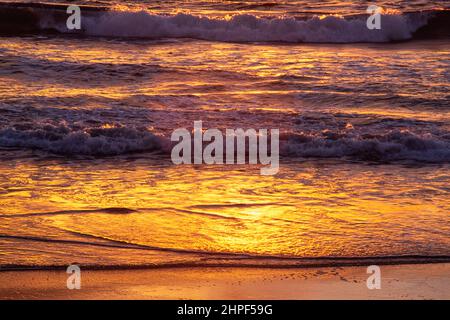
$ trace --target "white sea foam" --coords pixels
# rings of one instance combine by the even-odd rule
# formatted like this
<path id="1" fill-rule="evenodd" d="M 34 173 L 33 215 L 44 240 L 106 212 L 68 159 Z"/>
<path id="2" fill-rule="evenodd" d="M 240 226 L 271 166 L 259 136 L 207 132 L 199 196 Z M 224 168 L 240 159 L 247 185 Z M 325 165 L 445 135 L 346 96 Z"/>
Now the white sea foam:
<path id="1" fill-rule="evenodd" d="M 450 163 L 450 133 L 438 124 L 405 119 L 374 118 L 369 116 L 326 114 L 301 115 L 296 124 L 289 132 L 280 135 L 280 156 L 291 158 L 346 158 L 356 160 L 383 162 L 410 161 L 441 163 Z M 58 124 L 35 124 L 28 126 L 16 126 L 0 129 L 0 147 L 8 147 L 43 150 L 51 153 L 69 156 L 104 156 L 159 151 L 168 154 L 174 145 L 168 138 L 156 135 L 144 128 L 119 126 L 113 127 L 81 127 L 76 125 Z"/>
<path id="2" fill-rule="evenodd" d="M 82 128 L 74 129 L 64 125 L 55 125 L 48 124 L 40 126 L 36 126 L 32 129 L 22 130 L 14 128 L 6 128 L 0 130 L 0 147 L 15 147 L 42 150 L 57 154 L 70 155 L 80 155 L 103 156 L 116 155 L 137 152 L 149 152 L 159 150 L 163 147 L 163 139 L 145 130 L 141 130 L 134 128 L 119 127 L 111 128 Z"/>
<path id="3" fill-rule="evenodd" d="M 337 158 L 347 158 L 359 160 L 376 161 L 392 161 L 407 160 L 438 163 L 445 162 L 450 162 L 450 140 L 438 139 L 430 135 L 425 135 L 421 136 L 407 131 L 393 131 L 383 135 L 375 136 L 349 136 L 343 135 L 339 137 L 330 134 L 330 137 L 302 134 L 288 136 L 284 142 L 280 142 L 282 147 L 280 153 L 285 156 L 296 157 Z"/>
<path id="4" fill-rule="evenodd" d="M 191 38 L 218 41 L 245 42 L 324 42 L 341 43 L 364 42 L 385 42 L 410 39 L 414 31 L 427 23 L 427 19 L 425 15 L 415 17 L 398 14 L 382 15 L 382 30 L 369 30 L 366 25 L 366 17 L 354 18 L 346 18 L 338 16 L 314 17 L 307 20 L 300 20 L 290 17 L 272 18 L 274 19 L 262 18 L 247 14 L 235 15 L 229 19 L 222 19 L 196 16 L 188 14 L 178 14 L 171 16 L 156 15 L 145 11 L 136 12 L 118 11 L 103 13 L 98 17 L 87 17 L 83 23 L 84 30 L 88 35 L 126 37 L 161 38 Z"/>
<path id="5" fill-rule="evenodd" d="M 390 161 L 409 160 L 425 162 L 450 162 L 450 133 L 438 123 L 404 118 L 392 118 L 370 115 L 319 113 L 306 114 L 298 117 L 295 131 L 285 135 L 280 143 L 282 155 L 293 157 L 344 158 L 373 161 Z"/>

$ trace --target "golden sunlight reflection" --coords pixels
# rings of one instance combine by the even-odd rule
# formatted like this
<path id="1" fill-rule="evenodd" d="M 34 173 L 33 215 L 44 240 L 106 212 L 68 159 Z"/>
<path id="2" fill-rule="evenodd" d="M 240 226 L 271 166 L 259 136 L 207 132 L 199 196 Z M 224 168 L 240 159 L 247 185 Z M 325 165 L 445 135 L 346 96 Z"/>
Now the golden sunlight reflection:
<path id="1" fill-rule="evenodd" d="M 212 256 L 225 259 L 268 256 L 285 258 L 414 255 L 443 255 L 450 246 L 450 222 L 448 149 L 450 118 L 448 103 L 448 41 L 381 44 L 232 43 L 174 38 L 168 40 L 50 37 L 33 41 L 24 37 L 8 37 L 1 41 L 0 100 L 1 158 L 0 177 L 0 265 L 14 263 L 25 265 L 62 265 L 75 262 L 97 265 L 180 263 L 193 256 L 202 263 Z M 174 166 L 166 153 L 171 134 L 177 127 L 190 129 L 196 120 L 203 120 L 204 128 L 280 129 L 281 167 L 277 176 L 261 176 L 258 166 Z"/>
<path id="2" fill-rule="evenodd" d="M 20 215 L 36 217 L 28 225 L 22 225 L 17 233 L 29 236 L 37 235 L 44 230 L 54 230 L 48 233 L 63 232 L 90 237 L 94 239 L 175 251 L 291 257 L 363 255 L 394 253 L 402 254 L 405 247 L 396 244 L 432 240 L 437 247 L 449 245 L 448 231 L 439 221 L 448 221 L 449 205 L 441 181 L 446 172 L 421 169 L 404 171 L 404 175 L 391 176 L 392 171 L 403 172 L 401 167 L 383 167 L 384 174 L 379 176 L 379 169 L 354 165 L 332 170 L 332 163 L 326 166 L 297 163 L 287 165 L 277 177 L 260 177 L 258 168 L 243 170 L 211 166 L 198 171 L 196 167 L 158 166 L 123 161 L 112 164 L 85 167 L 76 163 L 59 166 L 57 162 L 43 170 L 37 166 L 15 164 L 15 168 L 2 164 L 2 175 L 15 169 L 16 175 L 0 198 L 3 215 L 1 219 L 10 222 L 0 228 L 2 233 L 8 233 L 12 222 L 5 217 L 9 215 L 16 216 L 15 221 L 20 226 Z M 58 213 L 61 207 L 65 209 L 63 213 Z M 423 184 L 416 182 L 419 176 Z"/>
<path id="3" fill-rule="evenodd" d="M 10 52 L 23 55 L 24 63 L 63 63 L 64 67 L 59 72 L 59 80 L 47 78 L 45 72 L 35 68 L 27 70 L 33 77 L 27 79 L 21 71 L 5 77 L 4 99 L 13 99 L 19 95 L 25 98 L 32 99 L 43 97 L 60 99 L 77 97 L 94 96 L 111 101 L 122 101 L 126 99 L 134 105 L 152 108 L 174 108 L 174 102 L 168 103 L 159 97 L 184 97 L 206 101 L 198 108 L 218 108 L 223 110 L 231 106 L 238 106 L 241 110 L 247 108 L 271 108 L 281 112 L 288 110 L 305 110 L 336 106 L 344 99 L 365 99 L 372 102 L 356 106 L 347 103 L 341 107 L 359 113 L 381 113 L 390 112 L 402 117 L 417 115 L 424 119 L 446 120 L 450 116 L 444 108 L 438 114 L 424 104 L 419 110 L 415 109 L 414 114 L 400 103 L 397 108 L 390 108 L 386 102 L 395 98 L 407 101 L 435 100 L 441 97 L 446 87 L 445 76 L 446 65 L 432 55 L 448 53 L 448 48 L 444 45 L 428 49 L 424 44 L 420 51 L 405 44 L 394 45 L 399 56 L 394 61 L 390 50 L 381 50 L 364 44 L 348 46 L 311 45 L 305 46 L 274 46 L 269 44 L 245 45 L 215 42 L 157 43 L 145 45 L 139 43 L 99 42 L 92 45 L 89 41 L 61 46 L 56 39 L 54 43 L 43 43 L 36 49 L 30 42 L 18 40 L 4 43 L 4 47 Z M 411 72 L 418 73 L 414 66 L 419 54 L 423 60 L 432 62 L 437 76 L 430 78 L 425 74 L 416 79 L 412 76 L 404 83 L 398 83 L 402 90 L 389 97 L 384 89 L 391 87 L 391 82 L 406 65 L 412 68 Z M 99 70 L 98 79 L 74 79 L 74 73 L 80 68 L 93 68 Z M 139 64 L 145 67 L 145 72 L 133 74 L 132 79 L 127 76 L 131 64 Z M 320 91 L 324 99 L 318 104 L 306 98 Z M 383 87 L 372 87 L 366 83 L 379 83 Z M 145 96 L 154 103 L 140 102 Z M 355 88 L 366 88 L 361 92 L 355 92 Z M 34 76 L 40 78 L 40 82 L 33 81 Z M 161 72 L 161 66 L 165 67 L 166 72 Z M 92 108 L 99 108 L 98 104 L 93 104 Z"/>

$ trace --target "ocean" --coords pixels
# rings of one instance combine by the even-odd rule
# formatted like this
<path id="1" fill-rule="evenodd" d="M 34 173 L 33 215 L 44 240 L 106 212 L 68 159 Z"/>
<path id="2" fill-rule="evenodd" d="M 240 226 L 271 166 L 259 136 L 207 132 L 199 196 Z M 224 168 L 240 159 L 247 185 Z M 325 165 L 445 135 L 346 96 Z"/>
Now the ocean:
<path id="1" fill-rule="evenodd" d="M 113 1 L 81 1 L 82 30 L 67 31 L 65 5 L 2 1 L 0 7 L 0 270 L 63 268 L 75 262 L 83 267 L 105 269 L 186 266 L 241 266 L 290 267 L 441 262 L 450 260 L 450 7 L 449 1 L 378 1 L 383 10 L 380 30 L 367 29 L 367 1 Z M 201 119 L 204 128 L 280 129 L 280 171 L 274 176 L 261 176 L 260 165 L 173 165 L 170 156 L 172 131 L 179 128 L 192 129 L 194 122 Z"/>

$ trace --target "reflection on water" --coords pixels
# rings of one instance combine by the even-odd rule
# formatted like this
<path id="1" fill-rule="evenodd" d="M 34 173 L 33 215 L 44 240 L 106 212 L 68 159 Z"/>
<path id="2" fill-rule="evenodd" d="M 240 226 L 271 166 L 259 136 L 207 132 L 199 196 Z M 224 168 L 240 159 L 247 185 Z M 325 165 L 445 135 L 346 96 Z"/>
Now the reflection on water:
<path id="1" fill-rule="evenodd" d="M 341 257 L 422 256 L 450 256 L 449 177 L 450 141 L 449 76 L 450 46 L 447 40 L 390 44 L 327 45 L 264 43 L 224 43 L 181 39 L 151 40 L 53 37 L 0 38 L 0 265 L 52 266 L 73 263 L 107 266 L 194 264 L 240 265 L 249 260 L 263 265 L 296 263 L 293 258 Z M 204 128 L 231 128 L 280 129 L 282 162 L 279 175 L 262 177 L 258 166 L 173 166 L 164 151 L 164 143 L 175 128 L 191 128 L 195 120 L 202 120 Z"/>
<path id="2" fill-rule="evenodd" d="M 149 264 L 184 262 L 207 258 L 209 253 L 277 257 L 350 257 L 396 255 L 446 255 L 450 247 L 450 225 L 448 197 L 448 166 L 410 167 L 383 165 L 374 166 L 329 162 L 295 162 L 282 164 L 280 174 L 276 176 L 260 176 L 257 167 L 208 167 L 156 165 L 152 161 L 117 159 L 116 161 L 78 162 L 52 161 L 25 163 L 15 161 L 1 166 L 1 235 L 14 236 L 1 243 L 0 264 L 57 264 L 75 261 L 88 264 Z M 24 245 L 28 242 L 28 250 L 20 252 L 16 250 Z M 42 237 L 56 242 L 43 241 Z"/>

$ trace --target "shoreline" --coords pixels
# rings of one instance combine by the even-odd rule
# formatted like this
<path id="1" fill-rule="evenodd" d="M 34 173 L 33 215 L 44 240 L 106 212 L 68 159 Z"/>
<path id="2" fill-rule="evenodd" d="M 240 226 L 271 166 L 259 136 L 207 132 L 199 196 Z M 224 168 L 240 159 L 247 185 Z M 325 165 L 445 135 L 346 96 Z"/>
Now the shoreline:
<path id="1" fill-rule="evenodd" d="M 84 271 L 145 271 L 156 270 L 199 269 L 271 269 L 278 270 L 333 268 L 366 267 L 371 265 L 386 266 L 420 265 L 439 264 L 450 264 L 450 256 L 434 256 L 406 255 L 404 256 L 355 257 L 301 258 L 273 258 L 276 262 L 269 262 L 270 258 L 263 256 L 259 258 L 255 256 L 253 262 L 239 263 L 227 263 L 225 264 L 217 262 L 199 263 L 194 262 L 190 263 L 147 264 L 133 265 L 124 264 L 110 265 L 88 265 L 75 262 L 71 264 L 80 266 Z M 51 265 L 31 266 L 11 264 L 0 265 L 0 274 L 4 272 L 12 272 L 65 271 L 69 265 Z M 284 260 L 285 264 L 279 262 Z"/>
<path id="2" fill-rule="evenodd" d="M 83 300 L 98 299 L 116 299 L 195 300 L 199 299 L 218 300 L 272 300 L 347 299 L 356 300 L 379 299 L 450 299 L 450 263 L 431 264 L 389 265 L 381 266 L 381 289 L 368 290 L 366 282 L 369 275 L 366 266 L 310 268 L 256 268 L 214 267 L 118 270 L 81 270 L 81 290 L 68 290 L 66 284 L 68 275 L 64 270 L 0 271 L 0 299 L 33 299 L 37 300 L 52 299 L 79 299 Z"/>

